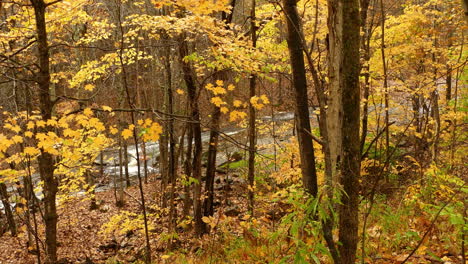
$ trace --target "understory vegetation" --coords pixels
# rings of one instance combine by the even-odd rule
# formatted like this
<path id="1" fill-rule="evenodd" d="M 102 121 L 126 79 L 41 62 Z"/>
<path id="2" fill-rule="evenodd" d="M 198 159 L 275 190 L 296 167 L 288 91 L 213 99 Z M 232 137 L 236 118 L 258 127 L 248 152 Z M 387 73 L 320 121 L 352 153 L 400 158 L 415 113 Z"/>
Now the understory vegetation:
<path id="1" fill-rule="evenodd" d="M 468 6 L 465 0 L 55 0 L 0 0 L 0 263 L 109 263 L 336 263 L 466 263 L 468 133 L 467 54 Z"/>

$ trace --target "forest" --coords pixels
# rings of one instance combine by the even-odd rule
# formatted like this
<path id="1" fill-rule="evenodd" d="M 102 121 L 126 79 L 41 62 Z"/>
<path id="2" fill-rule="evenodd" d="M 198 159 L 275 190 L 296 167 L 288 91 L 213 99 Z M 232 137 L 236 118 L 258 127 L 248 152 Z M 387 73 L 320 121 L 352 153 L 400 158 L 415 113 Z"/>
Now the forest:
<path id="1" fill-rule="evenodd" d="M 133 263 L 400 263 L 467 263 L 468 158 L 468 66 L 468 46 L 464 46 L 468 30 L 468 0 L 0 0 L 0 264 Z"/>

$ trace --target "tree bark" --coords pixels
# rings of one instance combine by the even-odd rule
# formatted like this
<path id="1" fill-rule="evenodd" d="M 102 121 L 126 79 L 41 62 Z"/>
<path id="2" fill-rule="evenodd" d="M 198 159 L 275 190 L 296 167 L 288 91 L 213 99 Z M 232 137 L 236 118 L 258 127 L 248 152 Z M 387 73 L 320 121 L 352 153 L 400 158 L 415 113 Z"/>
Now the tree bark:
<path id="1" fill-rule="evenodd" d="M 249 203 L 248 208 L 250 213 L 253 217 L 254 207 L 254 192 L 255 170 L 255 164 L 256 142 L 256 112 L 254 107 L 250 102 L 249 107 L 249 121 L 248 130 L 249 146 L 248 169 L 248 177 L 249 188 L 248 193 Z M 251 15 L 251 26 L 250 30 L 252 45 L 256 49 L 257 41 L 256 10 L 255 12 L 256 4 L 256 0 L 252 0 Z M 256 95 L 256 74 L 250 74 L 249 93 L 250 99 Z"/>
<path id="2" fill-rule="evenodd" d="M 10 230 L 12 236 L 16 236 L 17 232 L 16 225 L 14 218 L 13 212 L 10 205 L 9 200 L 9 198 L 6 185 L 4 183 L 0 183 L 0 194 L 1 202 L 3 203 L 6 217 L 7 218 L 8 226 Z"/>
<path id="3" fill-rule="evenodd" d="M 331 175 L 327 175 L 327 184 L 330 186 L 334 186 L 338 183 L 340 164 L 340 156 L 342 147 L 340 139 L 341 137 L 341 125 L 343 113 L 341 98 L 342 94 L 341 79 L 340 71 L 341 71 L 343 56 L 343 41 L 342 37 L 343 29 L 343 5 L 341 0 L 328 0 L 328 14 L 327 23 L 329 31 L 328 36 L 328 77 L 329 81 L 328 90 L 329 96 L 328 96 L 326 113 L 327 117 L 328 146 L 330 151 Z"/>
<path id="4" fill-rule="evenodd" d="M 357 245 L 358 241 L 358 180 L 360 173 L 360 161 L 361 157 L 360 150 L 359 134 L 360 120 L 360 92 L 359 83 L 360 59 L 359 55 L 360 35 L 360 27 L 359 4 L 358 0 L 342 0 L 343 6 L 343 28 L 342 32 L 343 48 L 343 63 L 341 68 L 340 81 L 342 88 L 342 94 L 341 101 L 343 109 L 343 118 L 341 126 L 342 153 L 341 182 L 345 192 L 342 197 L 342 205 L 340 206 L 339 235 L 339 239 L 340 243 L 339 247 L 342 263 L 347 264 L 355 263 Z"/>
<path id="5" fill-rule="evenodd" d="M 216 169 L 216 165 L 217 151 L 219 138 L 220 120 L 221 114 L 220 107 L 214 106 L 213 111 L 211 115 L 210 134 L 209 144 L 208 149 L 208 156 L 206 174 L 205 190 L 207 197 L 203 202 L 203 216 L 212 216 L 214 213 L 214 209 L 213 205 L 214 201 L 214 181 Z M 221 20 L 227 24 L 226 28 L 229 29 L 229 24 L 232 20 L 232 16 L 233 12 L 229 14 L 222 12 L 221 15 Z M 227 76 L 225 71 L 221 71 L 216 74 L 216 79 L 219 80 L 226 81 Z M 207 233 L 207 225 L 203 222 L 202 229 L 202 233 Z M 231 0 L 232 9 L 234 9 L 236 0 Z"/>
<path id="6" fill-rule="evenodd" d="M 46 242 L 46 259 L 45 263 L 57 263 L 57 223 L 58 217 L 56 207 L 56 196 L 58 189 L 58 182 L 54 175 L 54 161 L 51 154 L 42 150 L 38 158 L 39 171 L 41 179 L 44 181 L 44 214 Z M 46 121 L 52 117 L 53 103 L 50 97 L 50 81 L 49 48 L 47 38 L 47 33 L 45 16 L 47 4 L 42 0 L 30 0 L 34 10 L 36 26 L 37 50 L 37 56 L 39 68 L 36 81 L 39 87 L 39 100 L 42 119 Z M 43 131 L 47 133 L 51 128 L 46 126 Z"/>
<path id="7" fill-rule="evenodd" d="M 287 40 L 293 77 L 293 85 L 295 100 L 296 125 L 300 156 L 303 183 L 305 188 L 311 195 L 316 196 L 318 191 L 317 184 L 317 178 L 315 164 L 315 158 L 311 133 L 310 120 L 308 107 L 307 84 L 303 52 L 303 47 L 302 43 L 300 18 L 297 9 L 296 0 L 283 0 L 284 8 L 287 24 Z"/>
<path id="8" fill-rule="evenodd" d="M 194 185 L 193 196 L 195 231 L 196 235 L 201 235 L 203 230 L 202 212 L 201 193 L 201 168 L 202 146 L 200 115 L 199 105 L 197 99 L 197 88 L 195 79 L 193 75 L 194 74 L 190 65 L 187 61 L 183 60 L 188 54 L 188 48 L 187 41 L 183 40 L 179 48 L 180 55 L 184 80 L 187 87 L 188 99 L 191 111 L 191 130 L 193 134 L 194 144 L 193 160 L 191 166 L 191 172 L 192 176 L 196 181 Z"/>

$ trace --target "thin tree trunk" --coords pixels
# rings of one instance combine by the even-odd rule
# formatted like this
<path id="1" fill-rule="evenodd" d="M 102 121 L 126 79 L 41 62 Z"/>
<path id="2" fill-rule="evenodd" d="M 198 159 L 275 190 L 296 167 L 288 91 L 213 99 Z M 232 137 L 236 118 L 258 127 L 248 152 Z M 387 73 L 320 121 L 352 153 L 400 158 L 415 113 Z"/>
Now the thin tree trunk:
<path id="1" fill-rule="evenodd" d="M 17 232 L 16 225 L 14 218 L 13 212 L 11 209 L 10 203 L 9 202 L 9 198 L 6 185 L 4 183 L 0 183 L 0 197 L 2 202 L 4 206 L 5 213 L 10 231 L 12 236 L 16 236 Z"/>
<path id="2" fill-rule="evenodd" d="M 390 136 L 389 129 L 389 97 L 387 69 L 387 64 L 385 54 L 385 15 L 383 1 L 384 0 L 380 0 L 380 4 L 381 26 L 381 56 L 383 67 L 383 79 L 384 93 L 385 115 L 385 149 L 387 156 L 390 152 L 389 147 L 389 134 Z"/>
<path id="3" fill-rule="evenodd" d="M 302 27 L 300 23 L 300 18 L 297 9 L 296 0 L 283 0 L 288 30 L 287 36 L 287 40 L 290 56 L 290 60 L 293 76 L 293 85 L 295 100 L 295 105 L 297 136 L 299 142 L 299 146 L 303 183 L 305 188 L 311 195 L 316 196 L 318 191 L 317 184 L 317 178 L 315 164 L 315 158 L 311 133 L 309 112 L 308 107 L 307 84 L 305 69 L 301 32 Z"/>
<path id="4" fill-rule="evenodd" d="M 117 200 L 116 198 L 116 206 L 121 207 L 124 205 L 124 199 L 123 197 L 124 189 L 123 160 L 122 142 L 122 138 L 120 135 L 119 137 L 119 195 Z M 127 168 L 127 173 L 128 171 L 128 166 Z"/>
<path id="5" fill-rule="evenodd" d="M 185 161 L 184 164 L 184 171 L 186 178 L 187 182 L 185 186 L 184 187 L 184 199 L 183 214 L 183 218 L 186 218 L 188 216 L 192 202 L 190 196 L 190 185 L 188 184 L 192 175 L 192 164 L 191 166 L 193 147 L 193 133 L 192 124 L 188 123 L 187 124 L 187 147 L 185 155 L 186 155 Z"/>
<path id="6" fill-rule="evenodd" d="M 342 94 L 341 79 L 341 66 L 343 58 L 343 40 L 342 36 L 343 26 L 343 5 L 342 0 L 328 0 L 328 16 L 327 20 L 328 30 L 328 77 L 329 81 L 328 90 L 327 111 L 326 109 L 327 119 L 328 147 L 330 152 L 331 174 L 330 176 L 327 172 L 327 185 L 334 186 L 338 183 L 341 156 L 341 125 L 343 113 L 341 98 Z"/>
<path id="7" fill-rule="evenodd" d="M 128 163 L 129 165 L 128 154 L 128 148 L 127 141 L 125 140 L 123 140 L 123 152 L 124 168 L 125 172 L 126 186 L 127 188 L 131 186 L 130 176 L 129 174 L 129 170 Z"/>
<path id="8" fill-rule="evenodd" d="M 145 200 L 142 181 L 140 167 L 140 159 L 139 150 L 138 135 L 136 126 L 137 124 L 135 118 L 135 112 L 136 111 L 131 111 L 131 121 L 133 125 L 133 137 L 136 151 L 137 173 L 143 215 L 144 228 L 146 241 L 145 263 L 147 264 L 151 263 L 151 250 L 149 236 L 147 215 L 146 211 Z M 127 102 L 132 110 L 136 108 L 131 96 L 130 95 L 130 91 L 127 79 L 127 72 L 125 63 L 123 58 L 124 40 L 124 30 L 121 19 L 122 13 L 122 4 L 121 0 L 120 0 L 118 6 L 118 24 L 120 31 L 120 49 L 118 53 L 121 66 L 122 73 L 122 80 L 126 95 Z"/>
<path id="9" fill-rule="evenodd" d="M 361 66 L 361 73 L 364 77 L 363 102 L 362 125 L 360 142 L 360 146 L 361 154 L 364 150 L 364 148 L 368 130 L 368 102 L 370 94 L 370 67 L 369 63 L 370 57 L 370 51 L 371 25 L 368 25 L 367 20 L 370 0 L 361 0 L 361 30 L 364 34 L 361 40 L 361 50 L 364 54 L 364 62 Z"/>
<path id="10" fill-rule="evenodd" d="M 214 106 L 211 123 L 210 132 L 209 144 L 208 149 L 208 155 L 206 173 L 205 191 L 207 196 L 203 204 L 203 216 L 212 216 L 214 212 L 213 202 L 214 200 L 214 183 L 216 168 L 216 161 L 218 145 L 219 138 L 220 120 L 221 112 L 219 107 Z M 205 230 L 206 226 L 204 224 L 204 233 L 209 230 Z M 218 79 L 225 79 L 224 76 Z"/>
<path id="11" fill-rule="evenodd" d="M 170 204 L 169 206 L 170 210 L 169 215 L 169 221 L 172 228 L 171 229 L 175 228 L 176 213 L 174 201 L 175 193 L 176 176 L 176 172 L 175 161 L 176 163 L 175 142 L 174 119 L 170 116 L 168 123 L 169 149 L 169 160 L 168 175 L 167 183 L 170 184 L 169 200 Z M 167 110 L 169 114 L 173 114 L 174 108 L 173 102 L 172 79 L 172 68 L 170 60 L 170 49 L 166 50 L 165 66 L 167 82 L 166 92 L 167 94 Z"/>
<path id="12" fill-rule="evenodd" d="M 341 128 L 343 153 L 342 151 L 341 183 L 345 192 L 342 197 L 342 205 L 340 206 L 339 235 L 339 239 L 340 243 L 339 247 L 342 264 L 348 264 L 355 263 L 358 238 L 358 228 L 359 224 L 358 215 L 358 180 L 360 173 L 360 162 L 361 158 L 359 137 L 360 117 L 360 91 L 359 84 L 360 58 L 359 54 L 360 36 L 360 27 L 359 4 L 358 0 L 342 0 L 343 4 L 343 28 L 342 32 L 343 46 L 343 61 L 340 82 L 342 86 L 342 95 L 343 119 Z"/>
<path id="13" fill-rule="evenodd" d="M 193 134 L 194 144 L 193 160 L 191 166 L 191 173 L 196 182 L 195 181 L 193 192 L 193 202 L 194 212 L 195 232 L 197 235 L 201 235 L 203 230 L 201 192 L 201 169 L 202 147 L 200 116 L 199 105 L 197 99 L 197 90 L 195 78 L 194 78 L 192 69 L 189 63 L 182 59 L 188 55 L 188 45 L 184 38 L 179 48 L 184 80 L 187 87 L 188 98 L 191 111 L 191 129 Z"/>
<path id="14" fill-rule="evenodd" d="M 220 120 L 221 114 L 220 107 L 215 106 L 211 115 L 210 134 L 208 150 L 208 156 L 206 174 L 205 190 L 207 197 L 203 202 L 203 216 L 212 216 L 214 213 L 214 209 L 213 205 L 214 201 L 214 183 L 216 168 L 216 163 L 218 144 L 219 138 Z M 221 15 L 221 19 L 228 25 L 232 22 L 232 17 L 233 11 L 229 14 L 222 12 Z M 225 71 L 222 71 L 217 74 L 217 80 L 225 81 L 227 78 Z M 204 222 L 202 225 L 202 233 L 207 233 L 207 226 Z M 231 0 L 232 9 L 234 9 L 236 0 Z M 230 26 L 226 26 L 227 28 Z"/>
<path id="15" fill-rule="evenodd" d="M 143 139 L 142 144 L 143 153 L 144 171 L 144 176 L 145 184 L 148 184 L 148 162 L 146 147 L 146 143 Z"/>
<path id="16" fill-rule="evenodd" d="M 248 130 L 249 146 L 248 169 L 248 180 L 249 188 L 248 193 L 249 203 L 248 208 L 250 213 L 253 217 L 254 209 L 254 190 L 255 168 L 256 139 L 256 112 L 254 107 L 250 102 L 249 107 L 249 123 Z M 252 0 L 251 15 L 250 14 L 251 24 L 250 33 L 251 35 L 252 47 L 256 48 L 257 41 L 256 10 L 255 12 L 256 4 L 256 0 Z M 250 76 L 249 91 L 249 95 L 252 99 L 256 94 L 256 80 L 257 76 L 255 74 L 251 74 Z"/>
<path id="17" fill-rule="evenodd" d="M 58 218 L 56 206 L 56 196 L 58 189 L 58 182 L 54 175 L 54 161 L 51 154 L 42 150 L 38 158 L 39 171 L 41 179 L 44 181 L 44 213 L 46 241 L 46 263 L 57 263 L 57 222 Z M 46 21 L 45 16 L 47 6 L 44 0 L 30 0 L 34 9 L 36 26 L 37 42 L 37 55 L 39 70 L 37 77 L 37 82 L 39 86 L 39 100 L 42 119 L 46 121 L 52 117 L 53 103 L 50 97 L 50 77 L 49 54 L 49 49 L 47 39 Z M 46 126 L 43 131 L 46 132 L 52 128 Z"/>

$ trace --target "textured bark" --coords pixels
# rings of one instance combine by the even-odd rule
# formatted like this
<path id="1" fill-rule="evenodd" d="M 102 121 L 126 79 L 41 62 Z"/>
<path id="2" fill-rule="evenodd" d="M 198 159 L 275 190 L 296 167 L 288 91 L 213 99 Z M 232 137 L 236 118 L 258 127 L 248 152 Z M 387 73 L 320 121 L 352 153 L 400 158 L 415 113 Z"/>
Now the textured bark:
<path id="1" fill-rule="evenodd" d="M 125 175 L 126 185 L 127 188 L 131 186 L 131 182 L 130 179 L 128 163 L 129 163 L 128 156 L 128 149 L 126 140 L 123 140 L 123 159 Z"/>
<path id="2" fill-rule="evenodd" d="M 363 59 L 364 63 L 361 67 L 361 74 L 364 78 L 363 91 L 363 98 L 362 127 L 361 133 L 360 144 L 361 153 L 363 152 L 368 130 L 368 101 L 370 93 L 370 68 L 369 64 L 370 56 L 370 45 L 371 31 L 372 25 L 368 25 L 367 20 L 370 0 L 360 0 L 361 10 L 361 30 L 364 34 L 361 40 L 361 50 L 363 53 Z"/>
<path id="3" fill-rule="evenodd" d="M 300 20 L 295 0 L 283 0 L 284 8 L 287 24 L 287 40 L 290 57 L 290 61 L 293 75 L 293 85 L 295 100 L 295 105 L 297 137 L 298 138 L 300 155 L 303 184 L 307 191 L 315 197 L 317 193 L 317 178 L 315 164 L 315 159 L 312 139 L 311 135 L 310 120 L 308 107 L 307 84 L 303 52 L 302 37 Z"/>
<path id="4" fill-rule="evenodd" d="M 175 227 L 176 211 L 174 201 L 175 196 L 176 172 L 176 159 L 175 138 L 174 121 L 173 117 L 169 117 L 168 124 L 167 123 L 168 128 L 169 150 L 168 170 L 167 181 L 170 186 L 170 189 L 168 194 L 169 200 L 169 206 L 170 210 L 169 217 L 170 224 L 174 229 Z M 174 110 L 173 93 L 172 86 L 172 65 L 170 59 L 170 55 L 171 51 L 169 47 L 166 50 L 165 66 L 167 82 L 166 84 L 167 104 L 167 110 L 169 114 L 173 114 Z"/>
<path id="5" fill-rule="evenodd" d="M 188 48 L 187 41 L 183 40 L 179 48 L 179 53 L 180 53 L 183 76 L 187 89 L 188 98 L 191 111 L 191 129 L 193 136 L 194 145 L 193 152 L 193 158 L 190 170 L 192 177 L 198 182 L 195 182 L 193 192 L 193 200 L 195 229 L 195 233 L 199 235 L 202 234 L 203 227 L 202 214 L 201 191 L 201 168 L 202 144 L 200 118 L 200 114 L 197 96 L 197 88 L 192 69 L 189 63 L 182 59 L 188 55 Z M 190 146 L 192 142 L 190 138 Z"/>
<path id="6" fill-rule="evenodd" d="M 251 215 L 253 216 L 254 206 L 254 192 L 255 166 L 256 140 L 256 126 L 255 128 L 256 113 L 255 109 L 252 104 L 249 104 L 249 121 L 248 130 L 249 146 L 248 169 L 248 182 L 250 187 L 248 193 L 249 203 L 248 208 Z M 251 27 L 250 29 L 252 45 L 255 49 L 257 42 L 257 36 L 256 15 L 255 9 L 256 7 L 256 0 L 252 0 L 251 15 L 250 17 L 251 21 Z M 249 89 L 249 93 L 250 99 L 256 95 L 256 80 L 257 76 L 253 73 L 250 77 Z"/>
<path id="7" fill-rule="evenodd" d="M 389 129 L 389 99 L 388 82 L 387 67 L 387 63 L 385 53 L 385 14 L 384 9 L 383 0 L 380 0 L 381 30 L 381 56 L 383 67 L 383 78 L 384 76 L 383 85 L 384 90 L 385 116 L 385 145 L 386 153 L 389 153 L 389 134 L 390 136 Z"/>
<path id="8" fill-rule="evenodd" d="M 345 192 L 342 197 L 342 205 L 340 206 L 339 237 L 340 244 L 339 248 L 342 263 L 347 264 L 355 263 L 357 245 L 358 241 L 358 180 L 360 173 L 360 160 L 361 156 L 360 151 L 359 133 L 360 121 L 360 95 L 359 78 L 360 64 L 359 62 L 360 28 L 359 4 L 358 0 L 342 0 L 343 6 L 343 29 L 342 33 L 343 45 L 343 62 L 341 70 L 340 82 L 342 86 L 342 95 L 343 118 L 341 126 L 342 134 L 342 153 L 341 176 L 341 183 Z"/>
<path id="9" fill-rule="evenodd" d="M 216 168 L 216 163 L 217 151 L 219 139 L 220 119 L 221 115 L 220 108 L 214 105 L 214 109 L 212 113 L 212 118 L 211 122 L 209 144 L 208 149 L 208 153 L 206 173 L 205 191 L 207 196 L 204 200 L 203 207 L 203 216 L 212 216 L 214 213 L 214 209 L 213 205 L 214 199 L 214 184 Z M 205 224 L 203 232 L 207 232 Z M 225 79 L 224 73 L 222 78 L 221 76 L 219 79 Z"/>
<path id="10" fill-rule="evenodd" d="M 193 133 L 192 124 L 188 123 L 187 124 L 187 146 L 185 156 L 185 160 L 183 165 L 184 167 L 184 173 L 187 178 L 188 181 L 192 175 L 192 168 L 191 161 L 192 163 L 193 141 Z M 184 199 L 183 214 L 183 218 L 186 218 L 188 216 L 192 203 L 190 196 L 190 187 L 188 184 L 184 186 Z"/>
<path id="11" fill-rule="evenodd" d="M 329 31 L 328 36 L 328 73 L 329 83 L 328 88 L 327 115 L 327 119 L 328 145 L 330 153 L 331 175 L 327 174 L 327 184 L 334 187 L 338 182 L 340 162 L 341 146 L 341 123 L 343 112 L 341 102 L 342 92 L 340 71 L 341 71 L 343 56 L 343 41 L 342 37 L 343 29 L 343 9 L 341 0 L 328 0 L 328 14 L 327 23 Z"/>
<path id="12" fill-rule="evenodd" d="M 206 173 L 205 190 L 207 196 L 203 203 L 203 216 L 212 216 L 214 213 L 214 209 L 213 205 L 214 201 L 214 183 L 216 168 L 217 151 L 219 139 L 220 122 L 221 112 L 219 107 L 214 106 L 211 116 L 210 131 L 210 135 L 208 151 L 208 156 Z M 221 19 L 227 24 L 226 28 L 228 29 L 233 17 L 233 11 L 229 14 L 222 12 L 221 15 Z M 227 80 L 227 75 L 225 71 L 221 70 L 221 71 L 217 73 L 215 79 L 225 81 Z M 206 234 L 207 230 L 207 225 L 203 223 L 201 232 Z M 235 0 L 231 0 L 230 6 L 234 9 L 236 1 Z"/>
<path id="13" fill-rule="evenodd" d="M 42 150 L 38 158 L 39 172 L 41 178 L 44 182 L 44 214 L 46 242 L 46 259 L 45 263 L 57 263 L 57 223 L 56 196 L 58 189 L 58 182 L 54 175 L 54 161 L 52 155 Z M 47 39 L 47 35 L 45 15 L 46 11 L 46 3 L 42 0 L 31 0 L 35 16 L 37 40 L 37 56 L 39 68 L 36 79 L 39 90 L 39 102 L 42 119 L 46 121 L 52 117 L 53 103 L 50 97 L 50 80 L 49 49 Z M 45 127 L 43 132 L 47 132 L 51 128 Z"/>
<path id="14" fill-rule="evenodd" d="M 1 202 L 3 203 L 6 217 L 7 219 L 8 225 L 8 229 L 9 227 L 12 236 L 16 236 L 17 232 L 16 224 L 15 222 L 13 213 L 9 202 L 9 198 L 6 185 L 4 183 L 0 183 L 0 194 Z"/>

